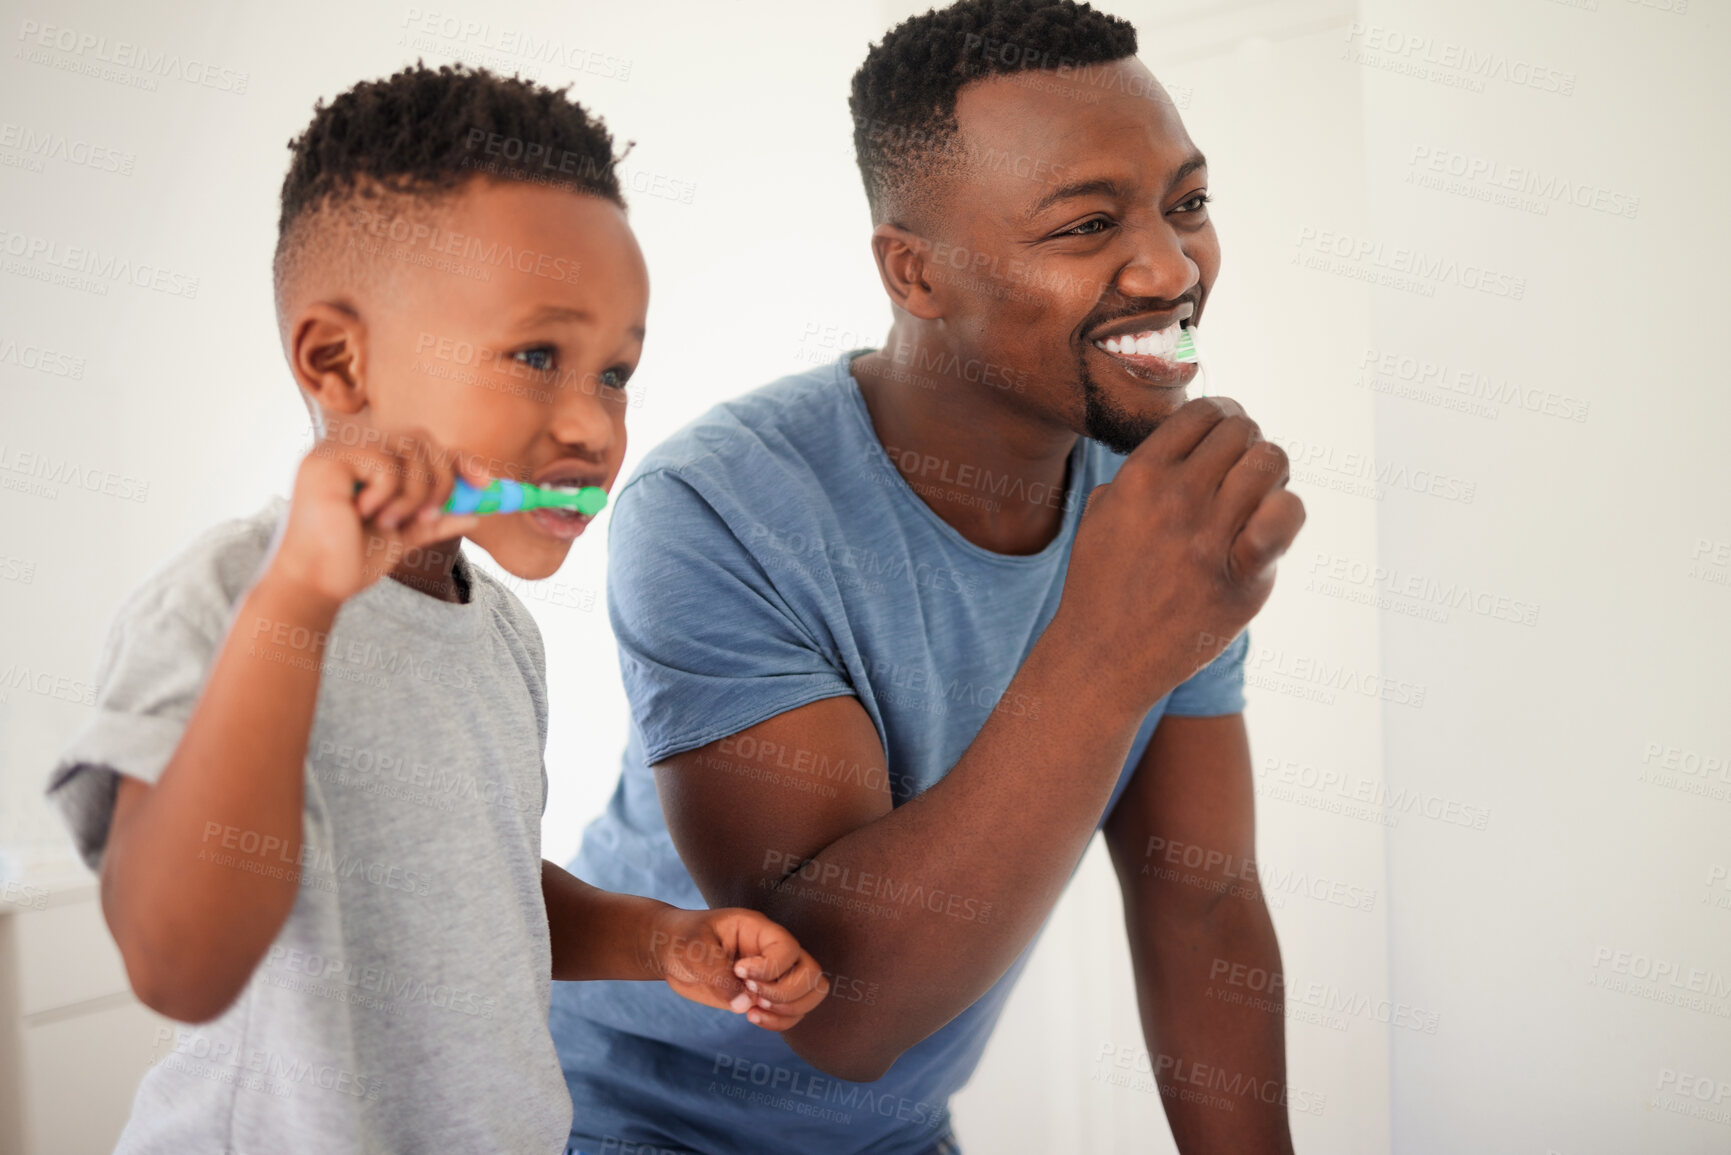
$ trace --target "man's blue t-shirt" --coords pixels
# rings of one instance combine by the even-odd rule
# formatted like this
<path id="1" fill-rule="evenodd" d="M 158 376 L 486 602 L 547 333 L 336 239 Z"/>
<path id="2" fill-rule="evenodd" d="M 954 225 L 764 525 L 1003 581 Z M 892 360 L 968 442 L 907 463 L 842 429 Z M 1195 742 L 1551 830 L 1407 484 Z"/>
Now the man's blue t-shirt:
<path id="1" fill-rule="evenodd" d="M 1039 715 L 1065 706 L 1004 692 L 1057 608 L 1079 517 L 1092 487 L 1112 479 L 1124 459 L 1090 438 L 1076 439 L 1063 492 L 1041 493 L 955 462 L 923 461 L 921 478 L 992 501 L 1046 501 L 1063 511 L 1061 531 L 1040 553 L 1018 556 L 993 553 L 966 540 L 918 496 L 880 443 L 847 362 L 850 356 L 719 404 L 652 450 L 612 501 L 608 597 L 632 719 L 620 783 L 605 813 L 590 825 L 570 871 L 594 885 L 696 909 L 707 905 L 671 843 L 649 766 L 818 699 L 854 695 L 871 718 L 888 759 L 880 768 L 777 755 L 771 770 L 793 789 L 823 791 L 836 774 L 889 791 L 896 806 L 937 782 L 967 749 L 994 709 Z M 904 1053 L 881 1080 L 867 1084 L 834 1079 L 801 1060 L 780 1037 L 726 1011 L 698 1006 L 658 982 L 555 983 L 550 1024 L 574 1102 L 573 1146 L 587 1152 L 700 1152 L 704 1155 L 924 1155 L 949 1135 L 948 1099 L 968 1081 L 1032 943 L 993 987 L 943 1028 Z M 1121 795 L 1161 715 L 1223 715 L 1241 711 L 1246 632 L 1210 664 L 1153 706 L 1138 733 L 1101 822 Z M 976 903 L 941 900 L 958 918 L 990 918 Z M 855 983 L 829 997 L 875 998 L 868 984 Z"/>

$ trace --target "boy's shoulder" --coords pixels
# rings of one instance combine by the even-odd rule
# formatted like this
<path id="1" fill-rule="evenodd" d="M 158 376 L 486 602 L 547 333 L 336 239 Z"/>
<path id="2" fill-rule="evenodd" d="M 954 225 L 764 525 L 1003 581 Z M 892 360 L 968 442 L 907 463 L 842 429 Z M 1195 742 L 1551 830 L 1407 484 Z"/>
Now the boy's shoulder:
<path id="1" fill-rule="evenodd" d="M 275 495 L 256 513 L 220 522 L 205 529 L 175 554 L 162 563 L 128 595 L 115 616 L 118 623 L 167 614 L 178 616 L 204 633 L 220 635 L 231 611 L 252 584 L 269 553 L 276 532 L 287 509 L 287 500 Z"/>

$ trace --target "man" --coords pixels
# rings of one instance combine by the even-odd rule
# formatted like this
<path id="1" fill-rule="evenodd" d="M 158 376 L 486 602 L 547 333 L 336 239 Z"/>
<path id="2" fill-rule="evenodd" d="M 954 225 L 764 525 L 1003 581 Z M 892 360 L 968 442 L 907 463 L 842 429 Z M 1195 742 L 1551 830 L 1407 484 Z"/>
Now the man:
<path id="1" fill-rule="evenodd" d="M 874 219 L 873 252 L 895 316 L 886 344 L 721 404 L 653 451 L 615 499 L 608 590 L 634 720 L 619 789 L 570 869 L 593 884 L 681 903 L 752 906 L 787 926 L 827 970 L 830 998 L 780 1037 L 626 984 L 571 984 L 556 991 L 551 1023 L 575 1102 L 574 1150 L 916 1155 L 957 1150 L 945 1104 L 969 1076 L 1033 942 L 1095 830 L 1102 828 L 1121 882 L 1144 1031 L 1173 1131 L 1183 1152 L 1287 1152 L 1282 1016 L 1205 997 L 1216 959 L 1279 972 L 1279 949 L 1255 878 L 1251 765 L 1241 710 L 1245 626 L 1271 593 L 1274 565 L 1304 521 L 1282 454 L 1232 402 L 1184 397 L 1195 367 L 1172 360 L 1179 328 L 1199 322 L 1220 263 L 1206 204 L 1206 166 L 1152 75 L 1136 60 L 1133 28 L 1070 0 L 969 0 L 905 21 L 870 51 L 852 86 L 857 151 Z M 1172 1075 L 1202 1068 L 1225 1075 L 1200 1097 Z"/>

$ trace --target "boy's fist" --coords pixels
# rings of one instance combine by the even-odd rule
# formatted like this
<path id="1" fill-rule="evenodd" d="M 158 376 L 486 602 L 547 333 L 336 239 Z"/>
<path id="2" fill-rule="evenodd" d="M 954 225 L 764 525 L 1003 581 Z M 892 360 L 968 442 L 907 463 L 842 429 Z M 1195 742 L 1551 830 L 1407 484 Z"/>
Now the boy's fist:
<path id="1" fill-rule="evenodd" d="M 830 983 L 817 964 L 786 929 L 756 911 L 742 908 L 691 910 L 671 908 L 660 916 L 650 939 L 657 971 L 675 992 L 698 1003 L 746 1014 L 750 1022 L 769 1030 L 782 1031 L 794 1026 L 829 994 Z"/>
<path id="2" fill-rule="evenodd" d="M 287 519 L 271 563 L 271 569 L 338 603 L 347 599 L 391 571 L 407 551 L 460 536 L 474 528 L 477 517 L 445 515 L 442 510 L 458 475 L 480 486 L 488 480 L 466 468 L 459 455 L 439 447 L 418 430 L 372 436 L 358 446 L 323 440 L 304 458 L 298 471 Z"/>

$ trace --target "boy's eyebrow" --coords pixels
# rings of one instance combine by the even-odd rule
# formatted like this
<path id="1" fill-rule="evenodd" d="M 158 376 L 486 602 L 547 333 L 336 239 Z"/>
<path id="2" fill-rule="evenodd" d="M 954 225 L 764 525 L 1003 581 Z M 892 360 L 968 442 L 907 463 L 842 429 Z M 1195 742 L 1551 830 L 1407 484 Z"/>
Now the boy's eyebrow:
<path id="1" fill-rule="evenodd" d="M 528 328 L 550 323 L 573 321 L 583 323 L 593 323 L 594 317 L 585 310 L 560 305 L 546 305 L 538 308 L 524 317 L 519 323 L 519 327 Z M 640 325 L 633 325 L 627 331 L 640 340 L 645 338 L 645 328 Z"/>

